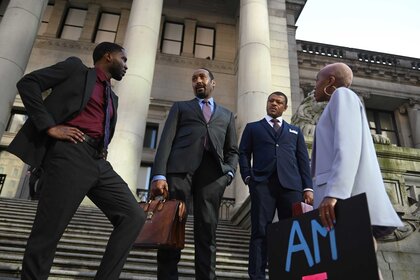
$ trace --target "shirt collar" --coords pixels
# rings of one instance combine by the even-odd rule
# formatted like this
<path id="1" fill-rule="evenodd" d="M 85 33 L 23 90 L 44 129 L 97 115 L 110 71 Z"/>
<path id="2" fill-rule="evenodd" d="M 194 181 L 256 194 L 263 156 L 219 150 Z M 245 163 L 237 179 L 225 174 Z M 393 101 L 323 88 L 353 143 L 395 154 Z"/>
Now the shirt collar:
<path id="1" fill-rule="evenodd" d="M 211 98 L 207 99 L 209 103 L 209 105 L 213 105 L 214 104 L 214 100 L 212 96 Z M 197 97 L 196 98 L 200 104 L 203 100 L 204 100 L 206 99 L 202 99 Z"/>
<path id="2" fill-rule="evenodd" d="M 271 119 L 273 119 L 271 116 L 267 115 L 266 114 L 265 118 L 268 123 L 272 126 L 273 126 L 273 122 L 271 122 Z M 281 126 L 283 121 L 282 116 L 281 116 L 277 118 L 279 121 L 279 126 Z"/>
<path id="3" fill-rule="evenodd" d="M 102 83 L 106 81 L 109 83 L 110 83 L 110 79 L 107 79 L 107 77 L 104 71 L 99 68 L 100 67 L 95 67 L 97 77 L 97 81 L 102 82 Z"/>

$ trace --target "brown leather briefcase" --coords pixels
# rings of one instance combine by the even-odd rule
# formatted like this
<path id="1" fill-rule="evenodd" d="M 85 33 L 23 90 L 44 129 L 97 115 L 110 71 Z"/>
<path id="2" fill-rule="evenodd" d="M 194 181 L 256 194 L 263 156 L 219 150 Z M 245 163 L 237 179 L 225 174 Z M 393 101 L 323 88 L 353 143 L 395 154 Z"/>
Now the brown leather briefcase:
<path id="1" fill-rule="evenodd" d="M 161 200 L 158 199 L 147 202 L 140 202 L 140 208 L 141 206 L 147 215 L 146 220 L 133 246 L 143 248 L 164 248 L 183 249 L 185 242 L 185 226 L 186 220 L 185 215 L 180 214 L 185 212 L 185 206 L 184 202 L 177 200 Z"/>

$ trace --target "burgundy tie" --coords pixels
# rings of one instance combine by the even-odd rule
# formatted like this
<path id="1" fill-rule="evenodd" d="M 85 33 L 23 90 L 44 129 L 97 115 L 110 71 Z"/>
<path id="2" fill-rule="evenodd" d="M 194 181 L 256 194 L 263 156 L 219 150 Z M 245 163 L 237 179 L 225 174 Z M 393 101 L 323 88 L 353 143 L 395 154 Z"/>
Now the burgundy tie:
<path id="1" fill-rule="evenodd" d="M 207 123 L 208 123 L 211 117 L 212 111 L 211 113 L 211 108 L 208 100 L 203 100 L 202 103 L 203 103 L 202 110 L 204 117 Z"/>
<path id="2" fill-rule="evenodd" d="M 279 128 L 280 128 L 279 121 L 278 119 L 274 119 L 274 118 L 270 120 L 273 124 L 273 129 L 274 127 L 275 132 L 278 132 Z"/>

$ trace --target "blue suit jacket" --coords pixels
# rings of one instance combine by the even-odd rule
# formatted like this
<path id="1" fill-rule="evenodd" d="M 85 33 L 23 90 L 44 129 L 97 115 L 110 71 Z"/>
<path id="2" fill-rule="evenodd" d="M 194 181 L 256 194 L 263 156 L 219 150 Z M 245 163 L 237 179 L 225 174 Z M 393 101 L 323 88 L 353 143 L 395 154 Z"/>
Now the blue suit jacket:
<path id="1" fill-rule="evenodd" d="M 247 176 L 250 176 L 253 181 L 262 182 L 266 180 L 276 171 L 281 185 L 285 188 L 293 190 L 301 191 L 306 188 L 312 188 L 312 180 L 310 174 L 308 151 L 302 133 L 298 127 L 289 124 L 283 120 L 280 131 L 276 134 L 273 128 L 269 125 L 265 119 L 256 122 L 248 123 L 245 128 L 242 136 L 239 149 L 240 155 L 239 160 L 241 176 L 244 181 Z"/>

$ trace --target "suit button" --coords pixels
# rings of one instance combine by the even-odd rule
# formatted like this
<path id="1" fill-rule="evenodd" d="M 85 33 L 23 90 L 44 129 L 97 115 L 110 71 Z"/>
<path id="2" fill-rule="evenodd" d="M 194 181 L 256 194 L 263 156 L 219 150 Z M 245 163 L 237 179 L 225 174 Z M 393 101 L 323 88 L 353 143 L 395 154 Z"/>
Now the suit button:
<path id="1" fill-rule="evenodd" d="M 276 147 L 279 147 L 279 144 L 276 144 Z"/>
<path id="2" fill-rule="evenodd" d="M 209 127 L 211 125 L 207 124 L 206 127 Z"/>

